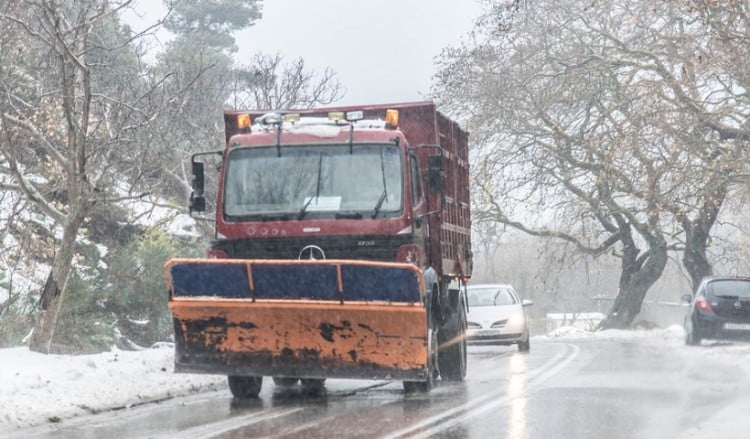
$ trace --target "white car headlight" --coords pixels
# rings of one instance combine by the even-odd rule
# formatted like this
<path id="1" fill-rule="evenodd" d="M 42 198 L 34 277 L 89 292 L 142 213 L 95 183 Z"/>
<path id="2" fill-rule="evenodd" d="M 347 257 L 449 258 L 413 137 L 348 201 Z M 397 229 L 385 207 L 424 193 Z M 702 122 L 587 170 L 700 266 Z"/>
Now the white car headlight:
<path id="1" fill-rule="evenodd" d="M 524 320 L 524 315 L 522 314 L 518 314 L 511 316 L 508 320 L 508 325 L 512 325 L 515 326 L 523 324 Z"/>

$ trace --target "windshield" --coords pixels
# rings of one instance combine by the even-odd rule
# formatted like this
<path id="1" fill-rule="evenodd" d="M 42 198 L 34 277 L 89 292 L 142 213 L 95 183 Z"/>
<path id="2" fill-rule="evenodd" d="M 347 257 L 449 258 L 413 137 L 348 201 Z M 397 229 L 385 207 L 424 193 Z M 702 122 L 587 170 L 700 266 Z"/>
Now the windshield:
<path id="1" fill-rule="evenodd" d="M 331 217 L 337 214 L 355 214 L 364 217 L 373 217 L 401 211 L 402 201 L 402 164 L 400 150 L 394 145 L 355 145 L 351 147 L 347 145 L 282 146 L 281 156 L 276 146 L 244 148 L 233 150 L 228 159 L 224 191 L 224 215 L 229 220 L 252 220 L 262 216 L 303 217 L 308 216 Z"/>
<path id="2" fill-rule="evenodd" d="M 494 287 L 490 288 L 476 288 L 468 290 L 468 301 L 470 307 L 477 306 L 488 306 L 511 305 L 517 303 L 516 299 L 508 288 L 502 287 Z"/>

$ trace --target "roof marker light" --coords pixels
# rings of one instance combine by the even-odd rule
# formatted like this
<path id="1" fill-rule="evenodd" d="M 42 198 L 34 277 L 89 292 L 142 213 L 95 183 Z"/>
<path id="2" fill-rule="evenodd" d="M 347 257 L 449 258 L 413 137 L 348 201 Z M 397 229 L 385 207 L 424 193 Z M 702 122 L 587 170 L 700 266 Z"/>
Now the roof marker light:
<path id="1" fill-rule="evenodd" d="M 337 122 L 344 120 L 345 120 L 345 117 L 344 112 L 340 112 L 339 111 L 335 112 L 329 112 L 328 115 L 328 119 Z"/>
<path id="2" fill-rule="evenodd" d="M 283 115 L 283 121 L 287 123 L 292 123 L 299 122 L 300 120 L 300 114 L 298 113 L 291 113 Z"/>
<path id="3" fill-rule="evenodd" d="M 237 128 L 242 131 L 245 131 L 249 129 L 251 125 L 251 118 L 249 114 L 238 114 L 237 117 Z"/>
<path id="4" fill-rule="evenodd" d="M 395 129 L 398 127 L 399 119 L 399 114 L 398 110 L 392 109 L 387 109 L 386 112 L 385 121 L 387 129 Z"/>

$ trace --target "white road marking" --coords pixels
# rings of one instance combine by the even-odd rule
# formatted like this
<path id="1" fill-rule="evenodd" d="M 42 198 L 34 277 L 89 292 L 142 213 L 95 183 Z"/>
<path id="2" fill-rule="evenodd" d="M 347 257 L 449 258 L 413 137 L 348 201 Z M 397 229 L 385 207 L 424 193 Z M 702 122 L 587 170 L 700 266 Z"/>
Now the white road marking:
<path id="1" fill-rule="evenodd" d="M 290 415 L 303 410 L 305 408 L 300 407 L 284 410 L 274 410 L 234 417 L 228 419 L 198 426 L 177 432 L 173 432 L 163 438 L 172 438 L 176 436 L 182 439 L 200 439 L 216 437 L 228 432 L 244 427 L 258 423 Z"/>
<path id="2" fill-rule="evenodd" d="M 423 420 L 406 428 L 393 432 L 384 438 L 393 439 L 406 437 L 419 438 L 428 438 L 462 423 L 469 419 L 501 406 L 506 405 L 519 395 L 510 395 L 504 390 L 492 392 L 437 415 Z M 565 344 L 565 350 L 559 353 L 537 368 L 526 373 L 529 378 L 527 388 L 534 384 L 541 383 L 558 373 L 577 357 L 580 350 L 579 346 Z"/>

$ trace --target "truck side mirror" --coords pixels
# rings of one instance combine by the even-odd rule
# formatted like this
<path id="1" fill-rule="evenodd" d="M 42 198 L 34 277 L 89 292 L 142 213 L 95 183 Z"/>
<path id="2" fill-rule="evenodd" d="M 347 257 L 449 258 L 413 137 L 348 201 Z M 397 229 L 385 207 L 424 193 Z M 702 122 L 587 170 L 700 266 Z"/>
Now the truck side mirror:
<path id="1" fill-rule="evenodd" d="M 441 193 L 444 191 L 445 179 L 445 175 L 443 169 L 443 159 L 442 155 L 431 155 L 428 159 L 428 174 L 430 191 L 434 193 Z"/>
<path id="2" fill-rule="evenodd" d="M 204 163 L 192 161 L 192 172 L 193 176 L 192 181 L 192 188 L 193 190 L 190 196 L 189 209 L 190 213 L 195 212 L 205 212 L 204 182 Z"/>

